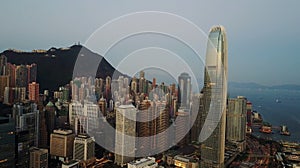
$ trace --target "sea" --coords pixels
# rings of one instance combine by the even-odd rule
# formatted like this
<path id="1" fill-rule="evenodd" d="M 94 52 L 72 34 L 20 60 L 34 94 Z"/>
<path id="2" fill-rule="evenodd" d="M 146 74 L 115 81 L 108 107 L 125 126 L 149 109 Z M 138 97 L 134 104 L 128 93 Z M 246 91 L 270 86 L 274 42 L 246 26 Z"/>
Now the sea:
<path id="1" fill-rule="evenodd" d="M 282 125 L 286 125 L 291 134 L 291 136 L 280 135 L 279 130 L 273 129 L 273 134 L 269 134 L 259 133 L 258 129 L 254 129 L 253 135 L 263 138 L 278 141 L 284 140 L 282 141 L 296 142 L 300 143 L 300 91 L 298 90 L 268 89 L 270 88 L 229 88 L 229 97 L 233 98 L 237 96 L 245 96 L 253 105 L 253 109 L 262 115 L 264 121 L 269 122 L 272 126 L 276 127 L 280 127 Z"/>

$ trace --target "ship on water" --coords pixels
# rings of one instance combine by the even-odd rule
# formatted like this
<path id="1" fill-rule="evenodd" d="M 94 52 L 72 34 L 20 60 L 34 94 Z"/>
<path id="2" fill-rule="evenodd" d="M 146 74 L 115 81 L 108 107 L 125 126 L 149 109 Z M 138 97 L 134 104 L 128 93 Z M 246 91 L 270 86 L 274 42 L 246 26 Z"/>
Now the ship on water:
<path id="1" fill-rule="evenodd" d="M 282 125 L 281 127 L 280 125 L 281 129 L 280 133 L 281 135 L 290 136 L 291 135 L 289 131 L 288 132 L 288 127 L 286 125 Z"/>
<path id="2" fill-rule="evenodd" d="M 267 122 L 263 122 L 263 123 L 260 129 L 260 132 L 268 134 L 274 133 L 272 131 L 272 125 L 271 124 Z"/>
<path id="3" fill-rule="evenodd" d="M 275 102 L 277 103 L 281 103 L 281 100 L 280 99 L 276 99 Z"/>

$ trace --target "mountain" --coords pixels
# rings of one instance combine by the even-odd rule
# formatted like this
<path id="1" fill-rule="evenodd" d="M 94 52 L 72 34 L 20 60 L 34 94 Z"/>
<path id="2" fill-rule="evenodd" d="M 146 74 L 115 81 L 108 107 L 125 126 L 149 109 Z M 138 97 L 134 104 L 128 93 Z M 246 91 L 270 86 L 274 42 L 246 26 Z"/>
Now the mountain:
<path id="1" fill-rule="evenodd" d="M 258 88 L 264 89 L 269 87 L 262 85 L 252 82 L 247 83 L 237 82 L 229 82 L 229 88 L 249 88 L 253 89 L 251 88 L 257 89 L 255 88 L 259 89 Z"/>
<path id="2" fill-rule="evenodd" d="M 252 82 L 247 83 L 237 82 L 229 82 L 229 88 L 240 88 L 244 89 L 242 88 L 249 89 L 269 89 L 286 90 L 300 90 L 300 85 L 289 84 L 281 85 L 267 86 L 259 84 Z"/>
<path id="3" fill-rule="evenodd" d="M 108 76 L 116 75 L 117 78 L 121 73 L 115 70 L 115 68 L 104 58 L 100 55 L 91 51 L 83 46 L 79 45 L 74 45 L 68 48 L 55 48 L 53 47 L 48 50 L 35 50 L 31 52 L 26 52 L 14 50 L 7 50 L 1 53 L 7 57 L 8 62 L 18 65 L 23 64 L 28 64 L 37 63 L 37 82 L 40 83 L 40 90 L 48 89 L 51 91 L 57 90 L 59 86 L 62 86 L 69 83 L 72 80 L 75 63 L 80 69 L 80 71 L 77 71 L 75 75 L 95 75 L 104 79 Z M 77 58 L 78 60 L 76 64 Z M 96 72 L 96 74 L 92 74 Z"/>

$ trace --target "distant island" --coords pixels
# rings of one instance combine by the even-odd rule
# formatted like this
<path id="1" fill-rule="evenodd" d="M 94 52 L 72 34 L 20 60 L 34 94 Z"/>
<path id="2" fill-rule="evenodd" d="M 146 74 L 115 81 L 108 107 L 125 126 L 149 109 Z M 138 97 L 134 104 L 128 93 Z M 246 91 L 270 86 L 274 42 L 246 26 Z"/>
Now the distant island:
<path id="1" fill-rule="evenodd" d="M 252 82 L 244 82 L 246 83 L 240 82 L 229 82 L 229 88 L 240 88 L 257 89 L 269 89 L 286 90 L 299 90 L 300 92 L 300 85 L 288 84 L 280 85 L 268 86 L 259 84 Z"/>

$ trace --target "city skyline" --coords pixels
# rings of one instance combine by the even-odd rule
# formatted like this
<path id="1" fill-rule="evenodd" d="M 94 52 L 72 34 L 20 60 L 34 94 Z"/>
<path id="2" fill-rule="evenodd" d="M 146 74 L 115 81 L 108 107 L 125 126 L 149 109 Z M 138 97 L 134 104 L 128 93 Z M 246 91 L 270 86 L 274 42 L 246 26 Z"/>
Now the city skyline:
<path id="1" fill-rule="evenodd" d="M 12 48 L 23 50 L 43 49 L 47 49 L 51 47 L 67 47 L 79 41 L 84 44 L 90 35 L 98 28 L 110 20 L 129 13 L 148 10 L 170 12 L 184 17 L 190 20 L 200 27 L 204 32 L 208 32 L 211 25 L 221 24 L 225 26 L 230 35 L 229 42 L 229 53 L 230 57 L 229 66 L 229 81 L 242 82 L 254 82 L 266 85 L 293 84 L 300 84 L 300 80 L 296 78 L 297 74 L 297 65 L 300 61 L 297 55 L 296 45 L 299 40 L 299 24 L 295 21 L 299 19 L 299 15 L 295 15 L 299 2 L 295 1 L 283 2 L 276 1 L 268 2 L 263 2 L 259 1 L 253 2 L 220 2 L 219 5 L 214 5 L 214 2 L 200 2 L 194 1 L 190 4 L 177 1 L 174 3 L 170 1 L 156 3 L 132 1 L 123 6 L 118 3 L 110 2 L 105 3 L 103 8 L 103 3 L 98 2 L 92 3 L 83 3 L 79 2 L 73 3 L 74 7 L 64 11 L 65 2 L 56 3 L 52 1 L 45 4 L 34 1 L 21 2 L 16 7 L 12 1 L 3 2 L 0 19 L 4 23 L 0 34 L 2 38 L 0 45 L 1 52 L 7 49 Z M 208 15 L 204 15 L 212 10 L 215 12 Z M 36 22 L 40 23 L 36 26 L 32 26 Z"/>
<path id="2" fill-rule="evenodd" d="M 300 20 L 300 15 L 296 15 L 300 2 L 293 0 L 288 3 L 279 1 L 273 2 L 256 0 L 249 2 L 206 2 L 194 0 L 190 3 L 174 0 L 143 2 L 136 0 L 126 2 L 104 1 L 94 1 L 89 3 L 56 1 L 42 3 L 34 0 L 17 4 L 5 0 L 0 8 L 0 20 L 4 23 L 0 32 L 0 151 L 0 167 L 60 167 L 65 168 L 86 167 L 171 168 L 175 167 L 190 168 L 201 167 L 208 168 L 259 167 L 300 167 L 300 112 L 300 80 L 297 76 L 299 61 L 296 43 L 300 40 L 300 24 L 294 21 Z"/>

